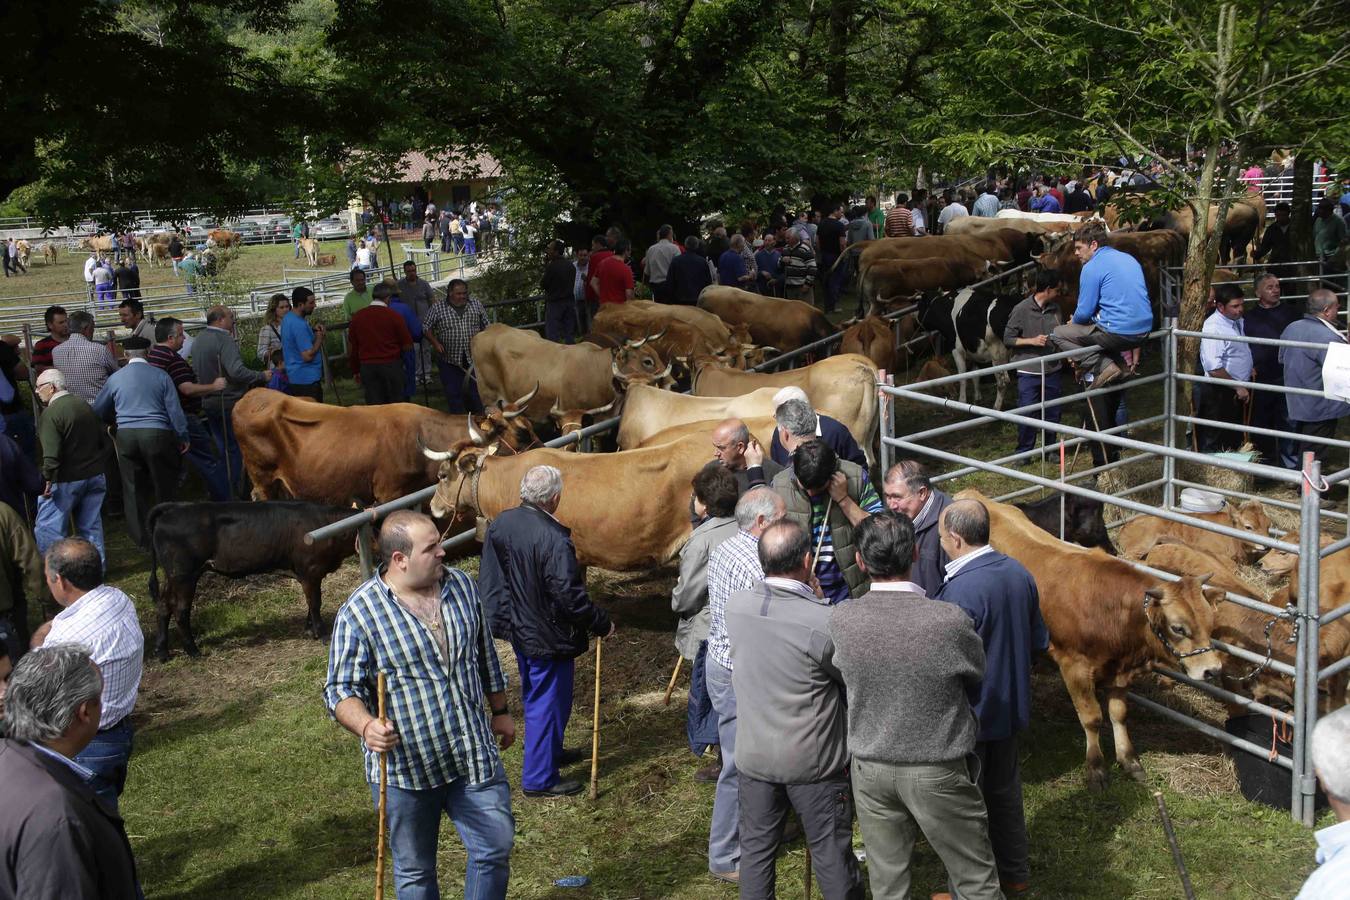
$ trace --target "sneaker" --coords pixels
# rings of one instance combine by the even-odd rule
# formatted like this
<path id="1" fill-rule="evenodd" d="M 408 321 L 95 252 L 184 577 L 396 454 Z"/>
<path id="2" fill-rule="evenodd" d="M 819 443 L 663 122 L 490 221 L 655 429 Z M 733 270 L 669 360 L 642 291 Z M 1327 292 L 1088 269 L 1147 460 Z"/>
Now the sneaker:
<path id="1" fill-rule="evenodd" d="M 549 799 L 575 795 L 581 792 L 585 786 L 580 781 L 572 779 L 562 779 L 549 788 L 538 790 L 522 790 L 525 796 L 531 798 L 540 798 Z"/>

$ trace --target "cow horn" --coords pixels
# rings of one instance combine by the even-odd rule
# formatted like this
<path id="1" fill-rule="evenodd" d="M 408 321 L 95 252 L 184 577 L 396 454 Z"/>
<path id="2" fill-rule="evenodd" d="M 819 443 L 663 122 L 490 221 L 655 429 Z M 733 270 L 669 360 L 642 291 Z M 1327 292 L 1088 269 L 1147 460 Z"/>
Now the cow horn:
<path id="1" fill-rule="evenodd" d="M 467 420 L 468 436 L 475 446 L 484 446 L 486 443 L 486 438 L 475 426 L 472 413 L 467 414 Z"/>
<path id="2" fill-rule="evenodd" d="M 668 362 L 665 368 L 657 377 L 659 379 L 663 379 L 669 376 L 672 370 L 673 362 Z"/>
<path id="3" fill-rule="evenodd" d="M 423 443 L 420 434 L 417 438 L 417 445 L 426 458 L 431 460 L 440 462 L 452 460 L 457 456 L 457 452 L 453 450 L 445 451 L 437 451 L 427 448 Z"/>
<path id="4" fill-rule="evenodd" d="M 616 378 L 623 379 L 624 377 L 617 364 L 617 360 L 612 358 L 611 365 L 612 374 Z"/>
<path id="5" fill-rule="evenodd" d="M 1210 572 L 1197 576 L 1199 585 L 1203 585 L 1209 581 L 1213 576 L 1214 572 Z"/>
<path id="6" fill-rule="evenodd" d="M 559 408 L 557 404 L 556 398 L 549 412 L 550 416 L 555 418 L 562 415 L 566 412 Z"/>
<path id="7" fill-rule="evenodd" d="M 782 351 L 775 347 L 771 346 L 766 346 L 759 348 L 764 352 L 766 359 L 774 355 L 779 355 Z"/>
<path id="8" fill-rule="evenodd" d="M 527 405 L 537 394 L 540 389 L 540 382 L 536 381 L 535 388 L 530 392 L 517 400 L 511 405 L 518 408 L 513 411 L 503 410 L 504 417 L 508 419 L 512 419 L 524 413 Z"/>
<path id="9" fill-rule="evenodd" d="M 586 410 L 584 414 L 595 415 L 610 411 L 613 407 L 616 401 L 612 399 L 609 403 L 597 408 Z"/>
<path id="10" fill-rule="evenodd" d="M 1033 261 L 1039 261 L 1039 259 L 1042 254 L 1040 253 L 1029 253 L 1029 258 Z"/>

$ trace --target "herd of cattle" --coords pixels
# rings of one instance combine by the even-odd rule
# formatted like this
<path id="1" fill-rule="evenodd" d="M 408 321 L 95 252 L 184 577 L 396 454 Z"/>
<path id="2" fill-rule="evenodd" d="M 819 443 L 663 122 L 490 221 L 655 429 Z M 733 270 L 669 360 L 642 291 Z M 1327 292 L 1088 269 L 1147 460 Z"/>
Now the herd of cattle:
<path id="1" fill-rule="evenodd" d="M 135 245 L 137 253 L 155 267 L 172 265 L 169 247 L 176 232 L 160 231 L 136 236 Z M 34 247 L 29 241 L 21 239 L 16 242 L 19 261 L 26 269 L 35 248 L 46 265 L 56 265 L 60 252 L 56 241 L 46 241 Z M 112 254 L 119 250 L 116 236 L 108 234 L 82 238 L 77 244 L 72 242 L 70 246 L 94 252 Z M 224 248 L 236 247 L 242 243 L 242 237 L 239 233 L 224 229 L 214 229 L 207 233 L 207 247 Z M 179 236 L 187 246 L 189 239 Z"/>
<path id="2" fill-rule="evenodd" d="M 736 415 L 767 448 L 773 434 L 773 395 L 784 386 L 800 386 L 818 410 L 842 422 L 867 453 L 875 477 L 878 422 L 877 382 L 899 367 L 896 335 L 929 332 L 939 347 L 955 345 L 976 361 L 996 361 L 1008 298 L 969 285 L 991 270 L 1032 257 L 1059 270 L 1072 304 L 1078 269 L 1069 234 L 1059 224 L 1026 219 L 1013 229 L 989 219 L 942 237 L 875 240 L 857 251 L 859 275 L 878 305 L 913 299 L 914 273 L 940 258 L 949 272 L 973 259 L 955 293 L 925 298 L 922 312 L 895 323 L 873 315 L 848 327 L 839 352 L 775 374 L 749 370 L 767 355 L 796 350 L 837 332 L 811 305 L 717 286 L 705 289 L 696 308 L 635 302 L 603 308 L 585 340 L 573 345 L 553 344 L 531 331 L 495 324 L 474 337 L 471 348 L 485 414 L 459 417 L 411 404 L 341 408 L 265 390 L 250 391 L 235 406 L 234 425 L 255 496 L 266 503 L 176 504 L 156 510 L 153 547 L 166 584 L 150 583 L 159 611 L 158 654 L 167 657 L 169 622 L 176 617 L 188 653 L 196 653 L 190 626 L 192 596 L 204 570 L 235 576 L 274 569 L 292 570 L 305 588 L 310 633 L 321 635 L 320 582 L 354 551 L 351 535 L 305 544 L 304 533 L 352 514 L 351 506 L 388 502 L 436 484 L 430 510 L 452 534 L 516 505 L 522 473 L 538 463 L 559 467 L 565 486 L 557 517 L 571 528 L 580 562 L 618 571 L 644 571 L 673 561 L 690 531 L 687 508 L 690 480 L 712 457 L 710 435 L 718 421 Z M 1098 503 L 1065 497 L 1066 542 L 1059 540 L 1060 500 L 1018 507 L 990 501 L 993 546 L 1025 563 L 1037 580 L 1052 649 L 1086 735 L 1089 780 L 1099 785 L 1106 773 L 1097 737 L 1103 716 L 1097 692 L 1105 693 L 1119 761 L 1132 776 L 1142 772 L 1125 728 L 1125 693 L 1134 677 L 1156 665 L 1182 668 L 1193 678 L 1246 686 L 1261 700 L 1289 703 L 1293 696 L 1288 679 L 1268 669 L 1257 672 L 1212 648 L 1214 639 L 1266 654 L 1269 631 L 1275 660 L 1288 661 L 1288 624 L 1222 601 L 1225 590 L 1282 605 L 1299 590 L 1296 578 L 1272 594 L 1238 574 L 1260 547 L 1148 516 L 1130 521 L 1111 542 Z M 1157 268 L 1179 258 L 1184 238 L 1174 229 L 1112 233 L 1111 243 L 1141 259 L 1155 284 Z M 602 414 L 619 417 L 612 453 L 543 447 L 540 435 L 573 432 Z M 1272 525 L 1258 502 L 1210 518 L 1264 536 Z M 1350 580 L 1350 551 L 1341 551 L 1323 564 L 1323 597 L 1337 597 Z M 1324 661 L 1342 657 L 1350 646 L 1350 625 L 1343 619 L 1321 630 Z M 1268 573 L 1283 574 L 1294 568 L 1286 554 L 1270 553 L 1259 560 Z M 1134 568 L 1127 557 L 1183 577 L 1171 583 Z M 1344 679 L 1328 686 L 1331 707 L 1345 703 Z M 918 242 L 927 257 L 888 257 Z"/>

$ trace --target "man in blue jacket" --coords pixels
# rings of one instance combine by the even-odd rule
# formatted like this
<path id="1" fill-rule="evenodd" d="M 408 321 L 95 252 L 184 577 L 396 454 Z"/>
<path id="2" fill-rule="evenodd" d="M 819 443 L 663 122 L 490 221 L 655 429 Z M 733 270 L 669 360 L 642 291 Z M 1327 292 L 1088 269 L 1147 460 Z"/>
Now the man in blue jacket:
<path id="1" fill-rule="evenodd" d="M 1152 326 L 1153 316 L 1142 268 L 1133 256 L 1104 245 L 1106 230 L 1100 223 L 1089 223 L 1074 234 L 1075 253 L 1083 265 L 1079 280 L 1079 297 L 1071 322 L 1056 328 L 1051 337 L 1055 353 L 1089 346 L 1095 351 L 1075 358 L 1076 365 L 1094 387 L 1103 387 L 1126 374 L 1126 367 L 1119 355 L 1122 351 L 1140 347 Z M 1108 358 L 1102 366 L 1103 350 Z"/>
<path id="2" fill-rule="evenodd" d="M 484 541 L 479 574 L 480 594 L 491 621 L 494 637 L 511 642 L 520 672 L 525 739 L 521 786 L 526 797 L 561 797 L 581 792 L 581 781 L 560 778 L 559 766 L 582 758 L 563 751 L 563 736 L 572 709 L 574 659 L 587 651 L 591 634 L 603 639 L 615 633 L 609 614 L 593 604 L 588 596 L 568 529 L 554 518 L 562 492 L 562 475 L 554 466 L 535 466 L 527 471 L 520 484 L 521 504 L 500 514 L 488 528 Z"/>
<path id="3" fill-rule="evenodd" d="M 1035 656 L 1049 647 L 1049 637 L 1039 609 L 1039 597 L 1034 579 L 1021 563 L 995 551 L 988 543 L 990 531 L 988 510 L 975 500 L 955 500 L 946 508 L 939 523 L 940 540 L 951 561 L 946 565 L 946 579 L 935 598 L 959 606 L 969 614 L 982 641 L 986 660 L 985 675 L 974 711 L 979 724 L 975 751 L 981 762 L 979 784 L 988 812 L 990 837 L 1002 887 L 1009 895 L 1026 891 L 1029 879 L 1028 839 L 1024 816 L 1016 734 L 1028 727 L 1031 698 L 1030 672 Z"/>
<path id="4" fill-rule="evenodd" d="M 1338 300 L 1335 294 L 1325 289 L 1317 289 L 1308 296 L 1305 316 L 1290 324 L 1280 336 L 1282 340 L 1327 344 L 1346 344 L 1346 339 L 1337 329 Z M 1335 438 L 1338 420 L 1350 413 L 1350 404 L 1338 400 L 1306 395 L 1286 394 L 1288 417 L 1293 430 L 1304 436 L 1314 438 Z M 1323 391 L 1322 368 L 1327 351 L 1293 347 L 1280 347 L 1278 359 L 1283 366 L 1285 386 Z M 1324 474 L 1328 471 L 1328 445 L 1313 440 L 1299 442 L 1298 456 L 1300 461 L 1304 452 L 1311 451 L 1322 464 Z"/>

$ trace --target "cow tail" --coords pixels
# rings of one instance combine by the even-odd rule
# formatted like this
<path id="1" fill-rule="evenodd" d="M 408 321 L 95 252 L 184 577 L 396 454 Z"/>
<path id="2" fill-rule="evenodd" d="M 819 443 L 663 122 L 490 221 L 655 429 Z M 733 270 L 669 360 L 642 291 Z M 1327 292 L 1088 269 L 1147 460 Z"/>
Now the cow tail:
<path id="1" fill-rule="evenodd" d="M 155 525 L 162 507 L 156 506 L 148 515 L 146 523 L 146 531 L 149 539 L 150 549 L 150 572 L 148 588 L 151 599 L 158 608 L 159 601 L 159 584 L 157 574 L 157 543 L 155 539 Z"/>

